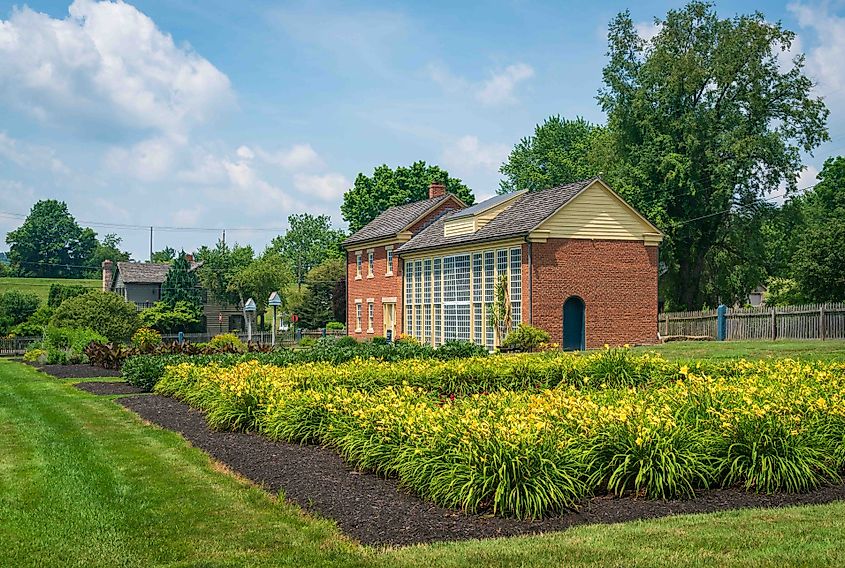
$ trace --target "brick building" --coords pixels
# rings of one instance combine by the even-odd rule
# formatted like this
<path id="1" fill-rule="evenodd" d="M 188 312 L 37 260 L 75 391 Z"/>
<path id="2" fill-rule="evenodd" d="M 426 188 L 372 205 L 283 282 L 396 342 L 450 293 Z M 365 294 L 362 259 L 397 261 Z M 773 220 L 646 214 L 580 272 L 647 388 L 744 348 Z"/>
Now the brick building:
<path id="1" fill-rule="evenodd" d="M 606 344 L 650 344 L 657 341 L 657 308 L 658 247 L 663 234 L 609 188 L 601 179 L 595 178 L 536 192 L 518 192 L 499 196 L 469 207 L 438 184 L 431 184 L 427 200 L 390 208 L 343 242 L 347 253 L 348 333 L 360 339 L 403 333 L 435 346 L 449 339 L 470 340 L 492 348 L 501 340 L 488 315 L 498 293 L 506 288 L 513 327 L 523 321 L 545 330 L 566 349 L 592 348 Z"/>

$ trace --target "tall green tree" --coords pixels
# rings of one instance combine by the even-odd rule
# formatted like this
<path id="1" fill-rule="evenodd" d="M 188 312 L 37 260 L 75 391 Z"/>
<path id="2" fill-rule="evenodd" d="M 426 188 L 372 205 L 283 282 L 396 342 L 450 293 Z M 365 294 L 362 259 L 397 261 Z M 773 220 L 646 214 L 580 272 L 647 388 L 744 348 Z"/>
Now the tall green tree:
<path id="1" fill-rule="evenodd" d="M 348 224 L 351 232 L 357 231 L 390 207 L 427 199 L 429 185 L 433 182 L 445 183 L 448 192 L 452 193 L 469 205 L 474 203 L 474 197 L 471 190 L 459 179 L 450 177 L 447 171 L 435 165 L 428 165 L 423 161 L 416 161 L 409 167 L 398 166 L 395 170 L 386 165 L 376 167 L 371 177 L 359 172 L 352 188 L 345 192 L 341 209 L 344 219 Z"/>
<path id="2" fill-rule="evenodd" d="M 845 225 L 845 157 L 840 156 L 827 160 L 818 176 L 819 181 L 812 191 L 807 194 L 805 212 L 806 222 L 793 258 L 793 272 L 802 296 L 813 302 L 838 301 L 845 300 Z"/>
<path id="3" fill-rule="evenodd" d="M 285 234 L 274 238 L 264 255 L 277 255 L 291 268 L 296 282 L 301 285 L 309 271 L 329 258 L 334 258 L 342 256 L 341 243 L 345 235 L 343 231 L 332 228 L 330 217 L 326 215 L 313 215 L 309 213 L 289 215 L 288 220 L 289 226 Z"/>
<path id="4" fill-rule="evenodd" d="M 42 200 L 35 203 L 23 224 L 15 230 L 7 234 L 6 241 L 10 246 L 9 257 L 14 271 L 17 275 L 27 277 L 47 277 L 80 278 L 86 275 L 84 266 L 88 266 L 93 253 L 97 246 L 96 233 L 89 228 L 82 228 L 69 212 L 66 203 L 55 200 Z"/>
<path id="5" fill-rule="evenodd" d="M 199 280 L 196 270 L 192 269 L 191 263 L 187 258 L 185 252 L 181 251 L 171 264 L 162 285 L 161 296 L 162 303 L 173 309 L 178 301 L 194 308 L 198 313 L 201 309 L 202 301 Z"/>
<path id="6" fill-rule="evenodd" d="M 195 254 L 196 260 L 203 263 L 197 272 L 202 287 L 217 301 L 225 304 L 236 305 L 240 302 L 240 295 L 230 289 L 230 283 L 236 274 L 247 267 L 253 260 L 255 255 L 251 246 L 241 246 L 236 243 L 230 247 L 220 239 L 214 248 L 203 246 Z"/>
<path id="7" fill-rule="evenodd" d="M 327 260 L 309 271 L 306 282 L 308 287 L 302 302 L 297 311 L 302 326 L 313 329 L 322 328 L 330 321 L 346 322 L 346 304 L 345 291 L 346 265 L 343 258 L 334 258 Z"/>
<path id="8" fill-rule="evenodd" d="M 88 272 L 89 276 L 93 278 L 99 278 L 101 273 L 101 268 L 103 260 L 110 260 L 114 262 L 130 260 L 131 256 L 129 252 L 120 250 L 122 238 L 112 232 L 104 236 L 102 240 L 98 240 L 97 244 L 92 254 L 87 263 L 91 268 Z"/>
<path id="9" fill-rule="evenodd" d="M 568 120 L 557 115 L 549 117 L 543 124 L 536 125 L 534 134 L 520 140 L 514 147 L 500 171 L 505 177 L 500 183 L 498 194 L 521 190 L 536 191 L 592 177 L 604 172 L 596 147 L 603 129 L 579 117 L 574 120 Z"/>
<path id="10" fill-rule="evenodd" d="M 155 251 L 152 255 L 151 262 L 160 263 L 169 263 L 176 259 L 176 250 L 171 247 L 166 247 L 159 251 Z"/>
<path id="11" fill-rule="evenodd" d="M 783 184 L 794 191 L 796 174 L 801 168 L 801 152 L 810 152 L 828 137 L 825 125 L 828 112 L 822 100 L 811 95 L 813 83 L 803 72 L 804 56 L 796 56 L 785 69 L 779 58 L 793 43 L 794 33 L 756 13 L 720 20 L 712 4 L 696 1 L 668 12 L 664 20 L 655 19 L 659 31 L 652 39 L 641 39 L 628 12 L 621 13 L 609 24 L 609 62 L 603 70 L 604 85 L 598 96 L 613 139 L 613 154 L 624 163 L 610 180 L 637 207 L 667 234 L 660 253 L 665 272 L 663 287 L 669 307 L 693 309 L 720 301 L 720 290 L 706 291 L 707 269 L 718 270 L 741 261 L 728 245 L 734 218 Z"/>
<path id="12" fill-rule="evenodd" d="M 283 302 L 286 300 L 285 296 L 286 288 L 293 283 L 293 275 L 287 264 L 279 257 L 275 255 L 266 255 L 254 260 L 234 274 L 227 285 L 229 293 L 235 295 L 242 306 L 250 296 L 255 301 L 258 313 L 263 314 L 266 310 L 269 297 L 272 292 L 279 292 Z"/>

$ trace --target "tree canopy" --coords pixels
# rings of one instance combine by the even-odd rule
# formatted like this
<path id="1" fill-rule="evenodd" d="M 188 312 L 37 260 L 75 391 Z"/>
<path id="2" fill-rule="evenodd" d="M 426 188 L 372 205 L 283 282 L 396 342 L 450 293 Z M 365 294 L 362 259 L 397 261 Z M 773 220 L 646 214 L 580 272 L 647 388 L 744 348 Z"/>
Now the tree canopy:
<path id="1" fill-rule="evenodd" d="M 828 112 L 822 100 L 811 95 L 813 83 L 803 72 L 804 56 L 797 56 L 785 67 L 779 56 L 792 45 L 794 34 L 758 13 L 720 20 L 711 4 L 694 1 L 680 9 L 670 10 L 663 20 L 655 19 L 658 32 L 652 39 L 641 39 L 628 12 L 622 12 L 609 26 L 609 61 L 603 71 L 604 86 L 599 93 L 599 101 L 607 116 L 613 157 L 625 167 L 614 167 L 609 181 L 667 234 L 661 249 L 661 262 L 664 269 L 663 292 L 671 309 L 695 309 L 722 301 L 719 278 L 744 262 L 744 236 L 754 232 L 746 224 L 763 197 L 783 186 L 794 191 L 803 152 L 810 152 L 828 137 L 825 125 Z M 754 287 L 746 280 L 744 288 Z"/>
<path id="2" fill-rule="evenodd" d="M 84 267 L 89 266 L 92 255 L 97 247 L 96 233 L 89 228 L 82 228 L 70 213 L 65 203 L 51 199 L 36 202 L 22 225 L 7 234 L 6 241 L 10 246 L 8 255 L 15 273 L 20 276 L 29 277 L 48 277 L 79 278 L 84 276 Z"/>
<path id="3" fill-rule="evenodd" d="M 162 285 L 161 296 L 161 303 L 172 308 L 179 302 L 182 302 L 198 311 L 201 309 L 201 291 L 199 287 L 199 279 L 196 272 L 192 267 L 183 250 L 172 262 Z"/>
<path id="4" fill-rule="evenodd" d="M 474 197 L 471 190 L 459 179 L 450 177 L 447 171 L 435 165 L 428 165 L 423 161 L 416 161 L 409 167 L 399 166 L 395 170 L 386 165 L 376 167 L 371 177 L 360 172 L 354 181 L 354 186 L 345 193 L 341 207 L 344 220 L 348 223 L 351 232 L 357 231 L 390 207 L 427 199 L 429 186 L 433 182 L 445 183 L 448 192 L 452 193 L 468 205 L 474 204 Z"/>
<path id="5" fill-rule="evenodd" d="M 285 234 L 274 238 L 264 255 L 277 255 L 291 268 L 296 282 L 301 285 L 309 271 L 329 258 L 334 258 L 342 256 L 341 243 L 345 235 L 343 231 L 332 228 L 330 217 L 326 215 L 313 215 L 308 213 L 289 215 L 288 220 L 289 226 Z"/>
<path id="6" fill-rule="evenodd" d="M 254 252 L 251 246 L 241 246 L 236 243 L 231 247 L 221 240 L 213 248 L 206 246 L 201 247 L 195 254 L 195 259 L 204 263 L 197 271 L 200 283 L 216 301 L 231 305 L 238 305 L 240 301 L 240 296 L 237 292 L 230 289 L 230 283 L 236 274 L 247 267 L 254 260 Z"/>
<path id="7" fill-rule="evenodd" d="M 332 258 L 313 268 L 307 275 L 307 291 L 297 311 L 302 327 L 313 329 L 325 327 L 329 321 L 346 322 L 346 302 L 345 291 L 346 265 L 343 258 Z"/>
<path id="8" fill-rule="evenodd" d="M 551 116 L 542 124 L 537 124 L 533 135 L 522 138 L 514 147 L 499 171 L 506 177 L 500 183 L 498 194 L 522 190 L 536 191 L 596 176 L 603 172 L 597 149 L 603 129 L 579 117 L 574 120 L 568 120 L 559 116 Z"/>

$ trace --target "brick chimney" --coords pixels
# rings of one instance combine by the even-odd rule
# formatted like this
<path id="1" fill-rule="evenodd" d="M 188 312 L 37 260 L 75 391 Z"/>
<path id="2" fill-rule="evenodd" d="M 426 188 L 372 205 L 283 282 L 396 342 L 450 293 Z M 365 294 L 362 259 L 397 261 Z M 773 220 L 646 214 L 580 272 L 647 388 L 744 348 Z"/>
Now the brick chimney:
<path id="1" fill-rule="evenodd" d="M 446 187 L 443 183 L 433 182 L 429 186 L 429 199 L 434 198 L 442 196 L 446 194 Z"/>
<path id="2" fill-rule="evenodd" d="M 106 292 L 110 291 L 113 274 L 113 262 L 107 259 L 102 262 L 102 290 Z"/>
<path id="3" fill-rule="evenodd" d="M 186 253 L 184 257 L 187 262 L 192 263 L 194 262 L 194 257 L 192 254 L 188 253 Z"/>

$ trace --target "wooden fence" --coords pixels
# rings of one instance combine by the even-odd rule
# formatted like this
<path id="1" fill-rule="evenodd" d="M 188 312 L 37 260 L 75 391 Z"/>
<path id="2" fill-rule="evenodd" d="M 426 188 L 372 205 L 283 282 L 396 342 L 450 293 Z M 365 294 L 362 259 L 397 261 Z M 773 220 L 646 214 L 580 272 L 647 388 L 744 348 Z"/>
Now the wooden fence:
<path id="1" fill-rule="evenodd" d="M 725 313 L 726 333 L 725 340 L 782 339 L 845 339 L 845 303 L 830 303 L 793 306 L 742 308 L 738 309 L 728 308 Z M 658 318 L 659 331 L 662 337 L 683 336 L 717 339 L 718 316 L 717 309 L 693 312 L 677 312 L 660 314 Z"/>

